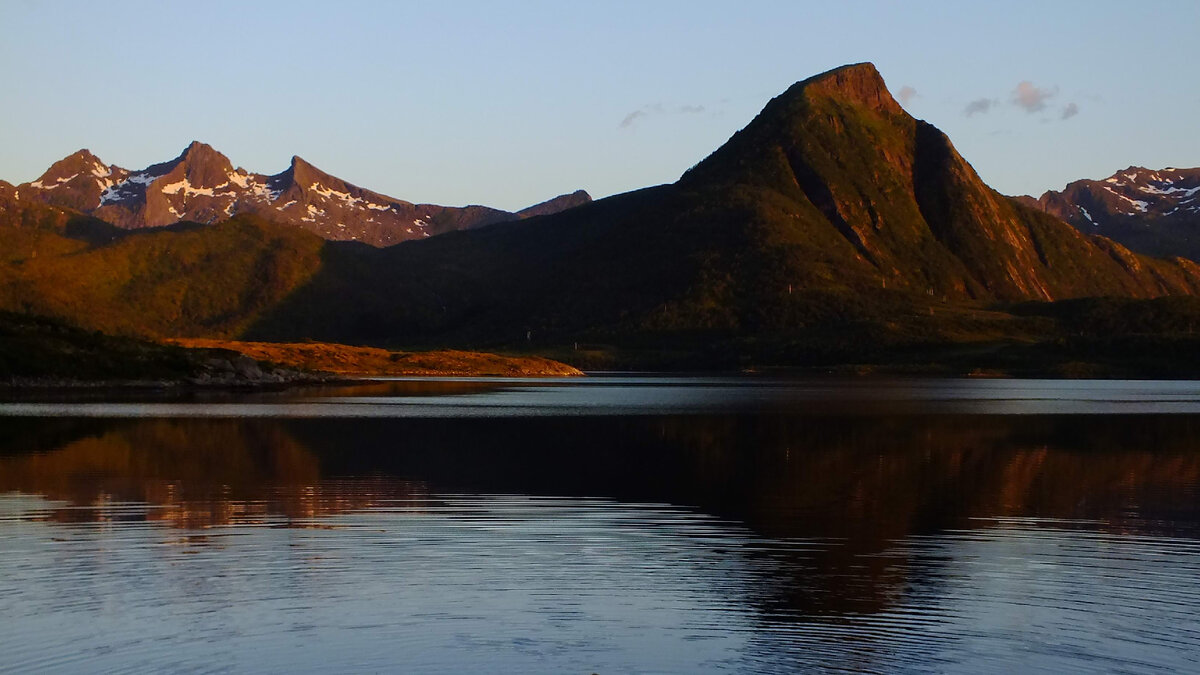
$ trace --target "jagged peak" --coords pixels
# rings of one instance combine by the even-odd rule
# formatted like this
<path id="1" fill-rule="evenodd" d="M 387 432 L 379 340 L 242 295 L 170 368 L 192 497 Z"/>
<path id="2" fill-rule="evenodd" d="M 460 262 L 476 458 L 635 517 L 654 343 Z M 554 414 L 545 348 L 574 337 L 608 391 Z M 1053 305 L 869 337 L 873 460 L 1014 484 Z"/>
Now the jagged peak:
<path id="1" fill-rule="evenodd" d="M 183 151 L 177 158 L 178 161 L 185 161 L 191 164 L 213 162 L 219 163 L 225 165 L 229 165 L 230 170 L 232 170 L 232 166 L 228 158 L 208 144 L 193 140 Z"/>
<path id="2" fill-rule="evenodd" d="M 292 157 L 289 168 L 285 173 L 297 184 L 306 189 L 313 183 L 320 183 L 327 187 L 340 189 L 349 185 L 340 179 L 322 170 L 301 157 L 297 155 Z"/>
<path id="3" fill-rule="evenodd" d="M 82 148 L 66 158 L 76 158 L 87 161 L 93 161 L 100 162 L 99 158 L 86 148 Z"/>
<path id="4" fill-rule="evenodd" d="M 302 175 L 310 175 L 323 176 L 330 175 L 296 154 L 290 159 L 289 170 L 294 174 L 299 171 Z"/>
<path id="5" fill-rule="evenodd" d="M 289 165 L 289 170 L 293 173 L 299 172 L 306 175 L 329 175 L 310 162 L 295 154 L 291 159 Z"/>
<path id="6" fill-rule="evenodd" d="M 111 168 L 86 148 L 77 151 L 52 164 L 32 185 L 36 187 L 53 186 L 75 177 L 80 174 L 85 174 L 98 176 L 110 174 Z"/>
<path id="7" fill-rule="evenodd" d="M 228 158 L 208 144 L 193 140 L 178 157 L 170 161 L 150 166 L 143 172 L 156 176 L 173 175 L 177 178 L 184 177 L 195 187 L 215 187 L 227 182 L 229 173 L 234 170 Z M 182 169 L 182 175 L 177 174 Z"/>
<path id="8" fill-rule="evenodd" d="M 52 167 L 63 166 L 90 166 L 96 164 L 105 165 L 102 161 L 88 149 L 84 148 L 77 151 L 67 156 L 55 163 Z"/>

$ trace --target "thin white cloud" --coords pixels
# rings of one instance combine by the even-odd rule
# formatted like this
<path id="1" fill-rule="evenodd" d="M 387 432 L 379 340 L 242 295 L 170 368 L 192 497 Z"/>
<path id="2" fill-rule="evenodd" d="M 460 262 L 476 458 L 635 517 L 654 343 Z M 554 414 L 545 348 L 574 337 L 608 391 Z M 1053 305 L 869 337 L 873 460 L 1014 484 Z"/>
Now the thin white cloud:
<path id="1" fill-rule="evenodd" d="M 1047 101 L 1058 93 L 1058 88 L 1049 89 L 1037 87 L 1031 81 L 1021 81 L 1012 92 L 1012 102 L 1023 109 L 1028 113 L 1040 112 L 1047 107 Z"/>
<path id="2" fill-rule="evenodd" d="M 683 105 L 673 108 L 668 108 L 659 103 L 645 105 L 627 114 L 619 124 L 619 128 L 630 128 L 643 119 L 652 115 L 675 114 L 697 114 L 706 112 L 707 108 L 703 105 Z"/>

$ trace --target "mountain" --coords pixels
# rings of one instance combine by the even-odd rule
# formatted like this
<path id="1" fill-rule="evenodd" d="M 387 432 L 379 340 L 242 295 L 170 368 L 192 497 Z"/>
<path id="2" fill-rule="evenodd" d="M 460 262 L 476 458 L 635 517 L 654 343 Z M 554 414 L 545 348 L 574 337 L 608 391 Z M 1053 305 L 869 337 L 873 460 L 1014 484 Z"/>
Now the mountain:
<path id="1" fill-rule="evenodd" d="M 1200 267 L 1186 260 L 1163 261 L 1136 255 L 1109 240 L 1081 234 L 1058 219 L 1003 196 L 986 186 L 941 131 L 904 113 L 870 63 L 839 68 L 798 83 L 770 102 L 752 122 L 676 182 L 604 199 L 554 215 L 392 247 L 373 260 L 332 249 L 313 280 L 264 317 L 250 332 L 258 337 L 460 342 L 589 340 L 654 345 L 704 344 L 719 340 L 797 340 L 815 349 L 841 344 L 867 349 L 891 339 L 950 340 L 1010 329 L 1000 314 L 979 314 L 996 304 L 1107 295 L 1140 299 L 1200 290 Z M 335 300 L 365 288 L 387 290 L 357 294 L 352 306 Z"/>
<path id="2" fill-rule="evenodd" d="M 1185 169 L 1171 168 L 1155 170 L 1132 166 L 1103 180 L 1081 180 L 1070 183 L 1061 191 L 1047 191 L 1040 198 L 1022 197 L 1025 203 L 1065 220 L 1082 232 L 1108 237 L 1138 252 L 1159 256 L 1181 256 L 1200 261 L 1200 168 Z"/>
<path id="3" fill-rule="evenodd" d="M 537 216 L 550 215 L 572 208 L 586 204 L 592 201 L 591 197 L 585 190 L 578 190 L 572 193 L 560 195 L 544 202 L 528 207 L 517 212 L 519 218 L 528 218 Z"/>
<path id="4" fill-rule="evenodd" d="M 214 223 L 243 213 L 305 228 L 328 240 L 360 241 L 376 246 L 387 246 L 406 240 L 424 238 L 449 231 L 476 227 L 523 218 L 521 214 L 482 206 L 450 207 L 406 202 L 355 186 L 324 172 L 299 157 L 293 157 L 288 170 L 269 176 L 234 168 L 228 158 L 205 143 L 193 142 L 177 158 L 134 172 L 104 163 L 85 148 L 55 163 L 39 179 L 13 188 L 14 194 L 36 202 L 72 209 L 127 229 L 158 227 L 183 221 Z M 583 191 L 525 209 L 539 214 L 552 213 L 591 200 Z"/>
<path id="5" fill-rule="evenodd" d="M 857 63 L 798 82 L 772 101 L 748 125 L 674 183 L 617 195 L 555 213 L 441 234 L 380 249 L 320 238 L 246 213 L 216 226 L 147 229 L 101 246 L 48 228 L 0 228 L 0 306 L 64 317 L 86 327 L 142 334 L 418 346 L 546 346 L 599 344 L 657 352 L 688 366 L 727 366 L 745 363 L 833 363 L 917 354 L 919 348 L 1003 340 L 1022 344 L 1058 338 L 1059 311 L 1019 309 L 1020 304 L 1096 296 L 1140 299 L 1200 292 L 1200 266 L 1182 259 L 1160 260 L 1135 254 L 1106 238 L 1085 235 L 1051 215 L 1001 195 L 984 184 L 942 132 L 904 112 L 872 65 Z M 271 204 L 329 191 L 372 202 L 295 161 L 290 176 L 261 182 Z M 197 193 L 229 173 L 222 163 L 216 174 L 186 182 Z M 183 179 L 147 171 L 158 191 Z M 1104 316 L 1117 305 L 1085 307 L 1087 316 Z M 68 173 L 47 179 L 65 187 L 77 176 Z M 1178 311 L 1156 305 L 1150 316 Z"/>

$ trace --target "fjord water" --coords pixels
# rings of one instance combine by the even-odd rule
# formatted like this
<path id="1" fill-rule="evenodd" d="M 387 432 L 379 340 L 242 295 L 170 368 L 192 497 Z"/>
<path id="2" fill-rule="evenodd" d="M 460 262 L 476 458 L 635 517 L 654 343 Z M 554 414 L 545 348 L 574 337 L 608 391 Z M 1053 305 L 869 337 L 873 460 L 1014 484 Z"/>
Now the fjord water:
<path id="1" fill-rule="evenodd" d="M 1200 669 L 1200 384 L 1187 382 L 921 381 L 609 377 L 567 381 L 469 380 L 403 381 L 285 393 L 166 397 L 114 392 L 25 396 L 0 404 L 0 671 L 296 671 L 519 672 L 1072 671 L 1174 672 Z"/>

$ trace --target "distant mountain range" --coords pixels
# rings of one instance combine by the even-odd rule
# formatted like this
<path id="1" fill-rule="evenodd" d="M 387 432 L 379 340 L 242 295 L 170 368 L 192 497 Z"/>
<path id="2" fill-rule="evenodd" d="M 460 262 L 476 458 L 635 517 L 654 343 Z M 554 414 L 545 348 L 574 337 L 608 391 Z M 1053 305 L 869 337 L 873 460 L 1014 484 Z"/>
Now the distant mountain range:
<path id="1" fill-rule="evenodd" d="M 1181 256 L 1200 261 L 1200 168 L 1183 169 L 1169 168 L 1155 170 L 1132 166 L 1102 180 L 1081 180 L 1069 183 L 1063 191 L 1047 191 L 1040 198 L 1020 197 L 1024 203 L 1061 218 L 1086 234 L 1096 234 L 1108 237 L 1136 251 L 1157 256 Z"/>
<path id="2" fill-rule="evenodd" d="M 1133 312 L 1124 304 L 1045 304 L 1085 297 L 1143 299 L 1200 294 L 1200 265 L 1186 259 L 1154 259 L 1070 226 L 1030 199 L 1007 198 L 987 186 L 941 131 L 903 111 L 872 64 L 855 64 L 799 81 L 769 103 L 748 125 L 675 182 L 589 202 L 585 195 L 568 196 L 517 214 L 489 211 L 475 221 L 461 210 L 416 206 L 349 186 L 296 159 L 289 170 L 270 178 L 233 170 L 219 153 L 195 143 L 179 159 L 132 174 L 80 155 L 33 183 L 0 191 L 0 308 L 52 315 L 93 329 L 156 336 L 230 337 L 413 346 L 536 347 L 597 344 L 656 351 L 659 361 L 701 367 L 754 363 L 813 364 L 920 358 L 924 347 L 1003 342 L 1014 346 L 1044 342 L 1057 360 L 1063 339 L 1093 331 L 1107 339 L 1121 330 L 1149 332 L 1166 325 L 1189 334 L 1200 317 L 1200 304 L 1152 304 Z M 381 249 L 317 238 L 337 239 L 349 212 L 371 244 L 417 238 Z M 1183 199 L 1187 178 L 1166 187 L 1161 177 L 1140 183 Z M 385 213 L 397 214 L 377 231 L 365 228 Z M 1144 354 L 1158 359 L 1171 349 L 1141 345 Z M 185 218 L 209 225 L 154 226 Z"/>
<path id="3" fill-rule="evenodd" d="M 514 213 L 483 206 L 451 207 L 411 203 L 357 187 L 327 173 L 294 156 L 288 169 L 276 175 L 264 175 L 233 168 L 228 158 L 205 143 L 192 142 L 177 158 L 136 171 L 106 164 L 85 148 L 57 162 L 35 181 L 0 189 L 18 199 L 22 198 L 78 211 L 125 229 L 153 228 L 183 221 L 211 223 L 247 213 L 277 222 L 300 226 L 328 240 L 358 241 L 377 246 L 387 246 L 407 240 L 556 212 L 592 200 L 582 189 Z"/>

